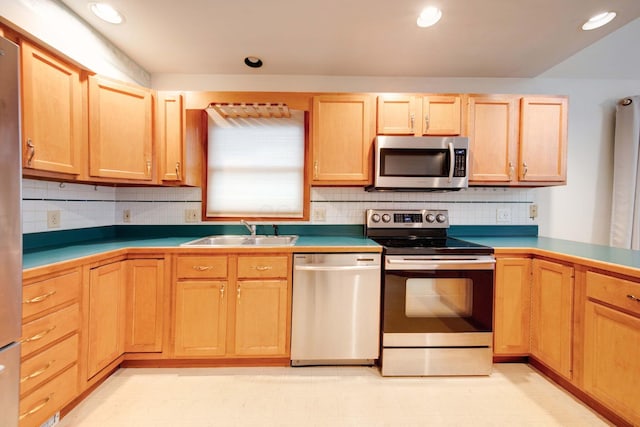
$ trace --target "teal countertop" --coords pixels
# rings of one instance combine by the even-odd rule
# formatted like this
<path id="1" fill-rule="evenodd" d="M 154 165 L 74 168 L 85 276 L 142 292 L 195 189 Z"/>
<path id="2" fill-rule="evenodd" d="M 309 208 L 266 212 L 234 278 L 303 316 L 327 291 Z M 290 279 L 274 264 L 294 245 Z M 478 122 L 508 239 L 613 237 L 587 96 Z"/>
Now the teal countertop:
<path id="1" fill-rule="evenodd" d="M 138 238 L 122 238 L 94 240 L 85 242 L 78 242 L 63 246 L 44 248 L 28 251 L 23 254 L 23 269 L 32 268 L 98 254 L 125 248 L 174 248 L 195 239 L 192 235 L 188 237 Z M 379 245 L 373 241 L 364 237 L 346 236 L 300 236 L 295 245 L 293 251 L 297 248 L 312 247 L 378 247 Z M 287 251 L 291 247 L 285 247 Z"/>
<path id="2" fill-rule="evenodd" d="M 640 251 L 616 248 L 602 245 L 591 244 L 559 239 L 544 237 L 475 237 L 455 236 L 461 239 L 496 248 L 530 248 L 543 250 L 566 255 L 639 269 L 640 269 Z"/>

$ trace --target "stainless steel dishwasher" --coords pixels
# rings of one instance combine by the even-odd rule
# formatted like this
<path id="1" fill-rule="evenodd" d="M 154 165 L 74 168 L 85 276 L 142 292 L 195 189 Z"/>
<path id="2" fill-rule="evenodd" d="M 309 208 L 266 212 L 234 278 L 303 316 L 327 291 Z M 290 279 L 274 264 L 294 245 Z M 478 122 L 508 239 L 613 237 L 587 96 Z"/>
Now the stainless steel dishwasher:
<path id="1" fill-rule="evenodd" d="M 317 365 L 372 365 L 379 355 L 380 321 L 381 266 L 381 255 L 377 253 L 317 253 L 315 254 L 294 254 L 291 352 L 292 366 Z"/>

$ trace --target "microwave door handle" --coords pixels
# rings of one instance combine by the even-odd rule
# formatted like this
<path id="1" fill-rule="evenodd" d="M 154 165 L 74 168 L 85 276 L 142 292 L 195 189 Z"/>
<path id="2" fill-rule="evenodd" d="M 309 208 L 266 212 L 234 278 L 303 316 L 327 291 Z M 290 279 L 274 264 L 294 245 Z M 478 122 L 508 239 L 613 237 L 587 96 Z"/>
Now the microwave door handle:
<path id="1" fill-rule="evenodd" d="M 449 141 L 448 146 L 449 146 L 450 162 L 450 167 L 449 171 L 448 182 L 451 183 L 453 178 L 455 163 L 455 159 L 453 143 Z"/>

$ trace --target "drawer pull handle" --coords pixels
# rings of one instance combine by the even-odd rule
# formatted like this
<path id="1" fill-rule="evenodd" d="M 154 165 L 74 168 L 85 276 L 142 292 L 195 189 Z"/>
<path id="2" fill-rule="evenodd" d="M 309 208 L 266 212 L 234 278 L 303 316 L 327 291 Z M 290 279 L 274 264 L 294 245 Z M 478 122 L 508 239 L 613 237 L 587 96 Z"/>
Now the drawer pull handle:
<path id="1" fill-rule="evenodd" d="M 28 300 L 26 300 L 22 303 L 27 304 L 36 303 L 41 302 L 45 300 L 56 293 L 56 289 L 46 293 Z"/>
<path id="2" fill-rule="evenodd" d="M 214 268 L 213 266 L 193 266 L 192 268 L 197 271 L 205 271 L 210 270 Z"/>
<path id="3" fill-rule="evenodd" d="M 49 369 L 55 362 L 55 360 L 51 360 L 43 367 L 20 379 L 20 383 L 24 383 L 24 382 L 37 377 L 41 375 Z"/>
<path id="4" fill-rule="evenodd" d="M 27 417 L 39 411 L 47 405 L 52 398 L 54 394 L 51 394 L 40 402 L 40 403 L 31 409 L 24 413 L 19 415 L 19 420 L 22 420 Z"/>
<path id="5" fill-rule="evenodd" d="M 640 298 L 630 294 L 628 294 L 627 297 L 629 299 L 636 302 L 640 302 Z"/>
<path id="6" fill-rule="evenodd" d="M 20 341 L 22 343 L 26 343 L 39 340 L 41 339 L 56 328 L 56 326 L 54 325 L 48 329 L 39 333 L 28 338 L 26 338 Z"/>
<path id="7" fill-rule="evenodd" d="M 255 266 L 254 268 L 259 271 L 266 271 L 271 270 L 274 268 L 271 266 Z"/>

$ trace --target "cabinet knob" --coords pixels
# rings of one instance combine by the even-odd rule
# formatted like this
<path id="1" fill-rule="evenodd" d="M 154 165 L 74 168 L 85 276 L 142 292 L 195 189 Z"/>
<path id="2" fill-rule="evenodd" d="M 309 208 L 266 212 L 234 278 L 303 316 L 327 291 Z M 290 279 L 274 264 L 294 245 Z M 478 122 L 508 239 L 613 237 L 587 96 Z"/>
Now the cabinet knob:
<path id="1" fill-rule="evenodd" d="M 180 162 L 176 162 L 175 168 L 176 178 L 179 182 L 181 179 L 180 166 Z"/>
<path id="2" fill-rule="evenodd" d="M 40 400 L 39 404 L 35 406 L 31 409 L 24 413 L 19 415 L 19 420 L 22 420 L 27 417 L 34 414 L 39 411 L 47 405 L 52 398 L 53 397 L 53 393 L 41 401 Z"/>
<path id="3" fill-rule="evenodd" d="M 39 369 L 25 376 L 20 379 L 20 383 L 23 383 L 29 380 L 37 377 L 41 375 L 49 369 L 55 362 L 55 360 L 50 360 L 46 365 Z"/>
<path id="4" fill-rule="evenodd" d="M 19 341 L 22 343 L 26 343 L 39 340 L 41 339 L 54 330 L 57 327 L 54 325 L 49 328 L 43 331 L 28 338 L 25 338 Z"/>
<path id="5" fill-rule="evenodd" d="M 425 116 L 425 133 L 429 128 L 429 116 L 427 113 Z"/>
<path id="6" fill-rule="evenodd" d="M 210 270 L 214 268 L 213 266 L 205 266 L 199 265 L 196 265 L 192 266 L 192 268 L 197 271 L 205 271 Z"/>
<path id="7" fill-rule="evenodd" d="M 528 167 L 526 163 L 527 162 L 523 162 L 523 178 L 527 176 L 526 175 L 528 171 Z"/>
<path id="8" fill-rule="evenodd" d="M 265 271 L 272 270 L 273 267 L 271 266 L 255 266 L 254 268 L 259 271 Z"/>
<path id="9" fill-rule="evenodd" d="M 513 179 L 515 170 L 513 162 L 509 162 L 509 181 L 512 181 Z"/>
<path id="10" fill-rule="evenodd" d="M 627 297 L 629 299 L 636 302 L 640 302 L 640 298 L 630 294 L 628 294 Z"/>
<path id="11" fill-rule="evenodd" d="M 220 295 L 222 300 L 224 299 L 225 287 L 225 286 L 223 283 L 220 289 Z"/>
<path id="12" fill-rule="evenodd" d="M 412 113 L 410 116 L 410 122 L 411 130 L 414 131 L 415 127 L 415 115 Z"/>
<path id="13" fill-rule="evenodd" d="M 318 173 L 318 169 L 319 167 L 318 162 L 316 159 L 314 162 L 314 179 L 317 179 L 319 174 Z"/>

